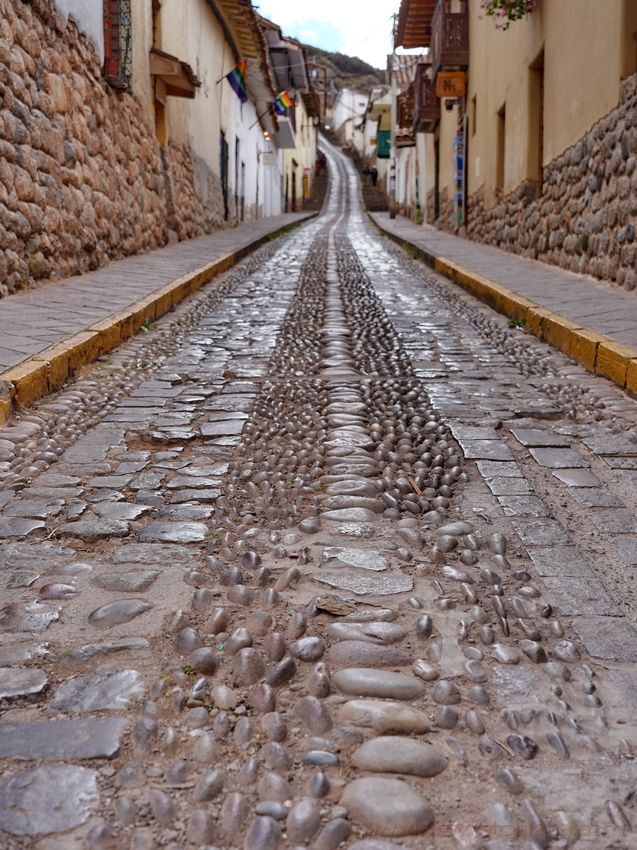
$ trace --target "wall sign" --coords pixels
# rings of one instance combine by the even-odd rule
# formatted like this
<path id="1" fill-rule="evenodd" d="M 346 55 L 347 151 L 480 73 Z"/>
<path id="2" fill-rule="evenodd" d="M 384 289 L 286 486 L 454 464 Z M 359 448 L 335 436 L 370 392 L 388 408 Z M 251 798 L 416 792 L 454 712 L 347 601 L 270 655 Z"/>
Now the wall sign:
<path id="1" fill-rule="evenodd" d="M 466 74 L 462 71 L 440 71 L 436 77 L 436 95 L 441 98 L 455 98 L 464 97 L 466 93 Z"/>

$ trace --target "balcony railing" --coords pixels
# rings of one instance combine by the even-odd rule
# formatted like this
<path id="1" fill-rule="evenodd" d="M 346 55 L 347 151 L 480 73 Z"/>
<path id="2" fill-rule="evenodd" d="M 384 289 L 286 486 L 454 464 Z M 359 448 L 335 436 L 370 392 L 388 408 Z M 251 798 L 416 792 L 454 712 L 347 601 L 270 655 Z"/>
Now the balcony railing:
<path id="1" fill-rule="evenodd" d="M 440 102 L 435 93 L 435 85 L 433 77 L 431 64 L 423 63 L 417 65 L 415 81 L 415 99 L 413 128 L 415 132 L 434 133 L 440 119 Z"/>
<path id="2" fill-rule="evenodd" d="M 432 35 L 431 50 L 432 72 L 434 78 L 440 69 L 453 68 L 467 68 L 469 60 L 469 24 L 467 8 L 467 0 L 438 0 L 432 21 Z M 457 8 L 461 11 L 451 11 Z"/>

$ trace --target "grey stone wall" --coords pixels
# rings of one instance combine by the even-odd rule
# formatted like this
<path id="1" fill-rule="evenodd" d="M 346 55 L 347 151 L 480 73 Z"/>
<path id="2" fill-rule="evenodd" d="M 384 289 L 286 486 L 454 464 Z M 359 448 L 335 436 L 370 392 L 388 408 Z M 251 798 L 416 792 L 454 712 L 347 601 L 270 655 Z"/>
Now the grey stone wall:
<path id="1" fill-rule="evenodd" d="M 622 286 L 627 290 L 635 290 L 637 282 L 637 74 L 622 82 L 619 106 L 593 126 L 586 136 L 545 168 L 541 190 L 532 182 L 524 183 L 495 206 L 486 208 L 481 191 L 469 198 L 468 233 L 470 238 L 518 254 L 553 264 L 577 273 L 587 274 Z"/>
<path id="2" fill-rule="evenodd" d="M 192 157 L 187 149 L 161 149 L 133 94 L 115 92 L 102 79 L 100 62 L 92 46 L 71 21 L 67 24 L 56 12 L 53 0 L 0 0 L 0 297 L 43 280 L 64 277 L 94 269 L 115 258 L 147 251 L 167 243 L 171 230 L 182 240 L 219 227 L 224 217 L 220 187 L 211 174 L 205 200 L 196 191 Z"/>

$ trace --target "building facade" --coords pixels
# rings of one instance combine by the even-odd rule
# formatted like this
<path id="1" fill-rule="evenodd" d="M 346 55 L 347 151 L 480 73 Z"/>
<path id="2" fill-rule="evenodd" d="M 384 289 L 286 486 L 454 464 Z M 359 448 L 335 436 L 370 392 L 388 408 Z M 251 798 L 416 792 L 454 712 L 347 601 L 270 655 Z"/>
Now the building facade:
<path id="1" fill-rule="evenodd" d="M 497 247 L 617 283 L 630 290 L 636 287 L 637 159 L 637 4 L 632 0 L 541 0 L 530 14 L 503 30 L 484 14 L 479 0 L 402 0 L 396 43 L 429 49 L 416 85 L 415 129 L 426 134 L 425 160 L 427 221 Z"/>
<path id="2" fill-rule="evenodd" d="M 7 0 L 0 0 L 0 297 L 38 281 L 62 278 L 98 267 L 115 258 L 147 251 L 162 245 L 281 212 L 285 207 L 285 158 L 297 142 L 285 134 L 290 108 L 277 115 L 274 105 L 279 91 L 262 24 L 249 0 Z M 246 94 L 243 103 L 225 77 L 244 61 Z M 313 167 L 312 150 L 316 139 L 307 134 L 297 158 L 303 169 Z"/>

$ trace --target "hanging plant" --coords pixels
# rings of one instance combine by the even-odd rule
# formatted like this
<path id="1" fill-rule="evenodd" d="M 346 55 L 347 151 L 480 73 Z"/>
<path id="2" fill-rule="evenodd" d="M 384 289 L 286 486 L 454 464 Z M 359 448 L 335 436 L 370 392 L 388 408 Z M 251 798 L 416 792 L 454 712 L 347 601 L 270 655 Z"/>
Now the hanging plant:
<path id="1" fill-rule="evenodd" d="M 535 10 L 539 4 L 540 0 L 481 0 L 481 5 L 485 15 L 496 19 L 496 27 L 500 29 L 507 30 L 512 22 L 522 19 Z"/>

